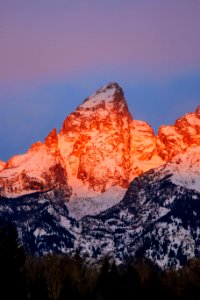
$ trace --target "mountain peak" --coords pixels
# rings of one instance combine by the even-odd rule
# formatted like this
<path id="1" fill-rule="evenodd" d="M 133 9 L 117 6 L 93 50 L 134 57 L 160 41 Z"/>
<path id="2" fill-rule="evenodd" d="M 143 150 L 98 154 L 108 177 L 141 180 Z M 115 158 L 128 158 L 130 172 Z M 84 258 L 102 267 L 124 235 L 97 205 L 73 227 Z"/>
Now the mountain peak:
<path id="1" fill-rule="evenodd" d="M 97 191 L 104 191 L 113 186 L 127 187 L 129 182 L 130 156 L 130 128 L 132 120 L 122 89 L 117 83 L 112 82 L 97 90 L 94 94 L 89 97 L 69 116 L 65 119 L 59 138 L 59 145 L 61 153 L 68 164 L 68 172 L 80 180 L 92 190 Z M 69 182 L 73 186 L 74 179 Z"/>
<path id="2" fill-rule="evenodd" d="M 54 128 L 48 135 L 45 140 L 45 142 L 44 142 L 48 150 L 51 154 L 57 156 L 55 155 L 59 156 L 60 153 L 58 149 L 58 138 L 56 129 Z"/>
<path id="3" fill-rule="evenodd" d="M 95 94 L 104 93 L 109 91 L 111 92 L 112 90 L 113 94 L 118 93 L 119 93 L 123 94 L 123 90 L 122 89 L 117 82 L 109 82 L 109 83 L 103 86 L 99 89 L 97 91 Z"/>
<path id="4" fill-rule="evenodd" d="M 58 141 L 57 132 L 55 127 L 48 135 L 45 140 L 45 145 L 48 147 L 57 147 Z"/>
<path id="5" fill-rule="evenodd" d="M 85 99 L 81 105 L 78 107 L 81 108 L 88 109 L 93 108 L 102 104 L 102 105 L 113 102 L 114 100 L 117 101 L 123 100 L 123 102 L 125 101 L 124 97 L 124 93 L 121 87 L 115 82 L 111 82 L 106 85 L 103 86 L 99 89 L 93 94 L 89 97 Z"/>
<path id="6" fill-rule="evenodd" d="M 121 89 L 121 88 L 117 82 L 109 82 L 109 83 L 105 85 L 98 89 L 99 92 L 100 90 L 100 92 L 108 89 L 112 89 L 116 90 L 117 89 Z"/>

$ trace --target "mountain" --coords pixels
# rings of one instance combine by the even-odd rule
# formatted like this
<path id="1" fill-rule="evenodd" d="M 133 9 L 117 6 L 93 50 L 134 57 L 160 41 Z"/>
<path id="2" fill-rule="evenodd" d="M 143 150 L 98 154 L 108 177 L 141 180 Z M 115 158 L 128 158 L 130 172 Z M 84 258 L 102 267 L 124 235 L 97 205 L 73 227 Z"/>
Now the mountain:
<path id="1" fill-rule="evenodd" d="M 158 133 L 157 144 L 157 151 L 159 155 L 163 160 L 167 161 L 171 159 L 171 158 L 179 153 L 181 153 L 187 149 L 192 146 L 196 146 L 200 145 L 200 106 L 198 106 L 195 112 L 186 114 L 186 115 L 176 121 L 174 125 L 168 126 L 161 126 Z"/>
<path id="2" fill-rule="evenodd" d="M 49 253 L 71 253 L 74 248 L 75 234 L 78 229 L 78 224 L 76 220 L 70 217 L 66 205 L 66 201 L 63 201 L 64 198 L 57 196 L 53 202 L 51 192 L 45 192 L 43 193 L 34 193 L 27 196 L 21 196 L 14 199 L 1 197 L 0 202 L 1 220 L 10 221 L 17 229 L 19 238 L 27 252 L 34 255 L 43 255 Z"/>
<path id="3" fill-rule="evenodd" d="M 12 157 L 5 165 L 0 175 L 0 196 L 13 198 L 35 192 L 40 192 L 53 190 L 57 192 L 61 190 L 67 201 L 71 196 L 71 199 L 95 198 L 113 187 L 117 187 L 119 192 L 115 188 L 115 192 L 117 199 L 122 193 L 122 189 L 126 190 L 131 180 L 145 171 L 164 162 L 157 154 L 156 149 L 156 138 L 151 127 L 145 122 L 133 120 L 127 106 L 123 91 L 117 83 L 110 83 L 98 90 L 91 96 L 83 101 L 77 108 L 77 109 L 66 118 L 58 135 L 55 129 L 49 134 L 43 143 L 38 142 L 31 146 L 27 153 Z"/>
<path id="4" fill-rule="evenodd" d="M 63 197 L 70 198 L 71 190 L 67 182 L 67 174 L 65 164 L 58 148 L 58 140 L 55 128 L 47 137 L 44 143 L 38 142 L 31 146 L 27 153 L 23 155 L 17 155 L 10 159 L 5 165 L 0 174 L 0 190 L 1 196 L 14 198 L 23 195 L 30 194 L 34 192 L 41 192 L 53 190 L 56 193 L 62 193 Z"/>
<path id="5" fill-rule="evenodd" d="M 44 143 L 38 142 L 31 146 L 28 152 L 23 155 L 15 156 L 8 161 L 0 175 L 1 196 L 13 198 L 35 192 L 40 192 L 52 190 L 63 190 L 67 201 L 70 195 L 70 189 L 72 188 L 74 193 L 83 195 L 85 191 L 87 197 L 90 190 L 94 196 L 113 186 L 117 186 L 127 188 L 129 181 L 130 157 L 130 126 L 132 119 L 127 106 L 122 89 L 115 83 L 110 83 L 85 100 L 75 111 L 67 117 L 59 134 L 54 130 L 49 134 Z"/>
<path id="6" fill-rule="evenodd" d="M 113 186 L 119 186 L 127 188 L 129 183 L 130 157 L 130 127 L 132 119 L 127 106 L 122 89 L 115 83 L 111 83 L 101 88 L 94 94 L 88 98 L 65 120 L 59 136 L 59 143 L 61 152 L 67 165 L 67 169 L 71 180 L 71 185 L 74 186 L 73 181 L 77 179 L 81 180 L 83 184 L 91 190 L 103 192 Z"/>
<path id="7" fill-rule="evenodd" d="M 19 236 L 27 251 L 33 254 L 45 254 L 49 252 L 66 253 L 70 254 L 76 251 L 89 258 L 99 259 L 103 255 L 115 256 L 116 260 L 120 263 L 134 255 L 144 255 L 157 262 L 161 267 L 178 266 L 183 264 L 188 258 L 199 256 L 200 211 L 198 202 L 200 195 L 200 105 L 194 113 L 189 113 L 177 120 L 174 125 L 166 126 L 161 126 L 156 137 L 149 123 L 132 119 L 121 87 L 116 83 L 111 82 L 83 101 L 65 120 L 59 133 L 54 129 L 49 133 L 44 142 L 35 142 L 25 154 L 12 157 L 8 162 L 1 164 L 0 175 L 0 204 L 1 218 L 12 221 L 18 230 Z"/>
<path id="8" fill-rule="evenodd" d="M 173 160 L 158 168 L 150 170 L 132 181 L 122 201 L 100 213 L 92 216 L 88 215 L 78 220 L 70 215 L 66 201 L 61 197 L 57 197 L 53 202 L 51 192 L 36 193 L 14 199 L 1 198 L 1 218 L 11 220 L 18 230 L 19 236 L 28 252 L 33 254 L 60 253 L 72 254 L 78 252 L 87 259 L 95 261 L 106 255 L 116 259 L 117 263 L 122 263 L 134 256 L 146 256 L 158 264 L 161 268 L 178 267 L 185 264 L 189 258 L 200 256 L 200 162 L 200 147 L 192 147 L 183 154 L 176 155 Z"/>
<path id="9" fill-rule="evenodd" d="M 147 172 L 141 176 L 137 177 L 130 185 L 122 201 L 117 205 L 96 216 L 87 216 L 81 220 L 82 234 L 78 246 L 81 253 L 90 257 L 97 258 L 103 255 L 108 255 L 117 259 L 117 261 L 121 262 L 135 255 L 144 255 L 152 260 L 162 267 L 170 267 L 183 265 L 187 259 L 200 256 L 200 244 L 199 240 L 200 226 L 200 154 L 200 147 L 195 147 L 173 159 L 173 161 L 153 170 Z"/>
<path id="10" fill-rule="evenodd" d="M 137 176 L 168 161 L 175 155 L 184 151 L 189 147 L 200 144 L 200 107 L 193 113 L 187 114 L 176 121 L 175 125 L 161 126 L 157 138 L 150 125 L 143 121 L 133 120 L 127 106 L 123 91 L 117 83 L 110 83 L 98 90 L 79 105 L 75 111 L 66 118 L 59 133 L 54 128 L 43 143 L 38 142 L 31 146 L 27 153 L 13 157 L 5 164 L 0 164 L 3 169 L 0 173 L 0 196 L 13 198 L 35 192 L 40 192 L 52 190 L 56 192 L 61 191 L 66 199 L 94 198 L 114 187 L 118 187 L 121 196 L 121 188 L 126 189 L 131 181 Z"/>

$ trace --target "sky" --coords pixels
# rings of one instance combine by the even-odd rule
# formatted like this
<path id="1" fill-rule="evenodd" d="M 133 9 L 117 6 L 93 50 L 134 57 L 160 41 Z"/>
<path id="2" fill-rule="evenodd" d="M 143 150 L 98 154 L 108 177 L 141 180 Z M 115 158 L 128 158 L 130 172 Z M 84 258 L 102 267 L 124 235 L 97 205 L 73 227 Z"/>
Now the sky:
<path id="1" fill-rule="evenodd" d="M 36 141 L 43 140 L 50 130 L 55 127 L 59 130 L 65 118 L 87 97 L 103 85 L 111 81 L 116 81 L 122 86 L 133 118 L 144 120 L 150 123 L 156 133 L 161 124 L 173 124 L 176 119 L 186 113 L 193 111 L 200 103 L 200 0 L 69 0 L 0 0 L 0 155 L 0 159 L 5 161 L 15 154 L 23 153 Z"/>

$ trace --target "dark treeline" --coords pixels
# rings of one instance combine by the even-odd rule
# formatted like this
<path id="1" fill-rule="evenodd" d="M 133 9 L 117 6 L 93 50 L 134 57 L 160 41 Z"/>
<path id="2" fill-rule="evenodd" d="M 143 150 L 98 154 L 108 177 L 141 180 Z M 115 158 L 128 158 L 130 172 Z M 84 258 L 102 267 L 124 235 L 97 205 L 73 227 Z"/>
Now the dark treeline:
<path id="1" fill-rule="evenodd" d="M 25 255 L 22 247 L 19 246 L 16 232 L 11 225 L 0 222 L 0 300 L 21 299 L 42 300 L 93 299 L 98 300 L 109 299 L 118 299 L 122 300 L 151 298 L 160 300 L 171 299 L 169 300 L 181 299 L 185 300 L 200 299 L 200 259 L 194 259 L 188 262 L 186 266 L 178 270 L 167 270 L 163 271 L 150 261 L 143 258 L 133 259 L 123 266 L 117 267 L 114 262 L 109 262 L 107 258 L 104 258 L 99 266 L 92 266 L 87 264 L 82 258 L 77 255 L 73 257 L 68 257 L 64 255 L 49 255 L 41 257 L 34 257 Z"/>

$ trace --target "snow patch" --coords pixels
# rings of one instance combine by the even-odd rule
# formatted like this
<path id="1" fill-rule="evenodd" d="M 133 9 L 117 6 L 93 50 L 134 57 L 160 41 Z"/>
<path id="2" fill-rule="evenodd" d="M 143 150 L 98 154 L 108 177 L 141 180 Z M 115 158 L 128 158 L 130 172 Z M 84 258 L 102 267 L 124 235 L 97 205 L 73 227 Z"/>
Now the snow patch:
<path id="1" fill-rule="evenodd" d="M 35 237 L 39 237 L 43 235 L 47 235 L 47 233 L 44 229 L 40 228 L 37 228 L 33 233 Z"/>
<path id="2" fill-rule="evenodd" d="M 112 187 L 105 192 L 103 193 L 97 193 L 93 192 L 93 196 L 91 197 L 76 197 L 76 195 L 73 195 L 69 202 L 66 204 L 68 209 L 71 216 L 77 219 L 80 219 L 87 215 L 97 215 L 97 214 L 110 208 L 119 203 L 123 198 L 126 191 L 127 190 L 120 187 Z"/>
<path id="3" fill-rule="evenodd" d="M 97 106 L 98 105 L 103 101 L 104 101 L 107 103 L 112 102 L 113 100 L 113 96 L 115 95 L 116 91 L 116 85 L 113 84 L 113 85 L 110 89 L 108 85 L 106 85 L 101 88 L 95 93 L 93 94 L 82 103 L 79 107 L 79 108 L 83 108 L 85 109 L 90 108 L 90 109 Z"/>
<path id="4" fill-rule="evenodd" d="M 200 192 L 200 148 L 199 146 L 197 147 L 193 147 L 188 149 L 185 153 L 177 155 L 173 160 L 171 163 L 167 164 L 166 169 L 168 172 L 172 174 L 171 180 L 174 184 L 182 186 L 189 189 L 195 190 L 199 192 Z"/>

